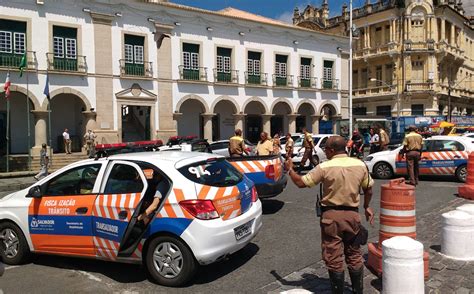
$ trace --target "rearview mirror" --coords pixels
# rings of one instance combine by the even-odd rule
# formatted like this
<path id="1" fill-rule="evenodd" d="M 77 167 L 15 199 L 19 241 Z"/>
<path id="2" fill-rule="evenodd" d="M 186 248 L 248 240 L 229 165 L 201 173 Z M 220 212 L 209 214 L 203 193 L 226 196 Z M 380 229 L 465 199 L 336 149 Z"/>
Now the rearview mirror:
<path id="1" fill-rule="evenodd" d="M 30 197 L 36 198 L 40 198 L 42 197 L 42 193 L 40 187 L 41 186 L 34 186 L 29 189 L 28 194 L 27 196 Z"/>

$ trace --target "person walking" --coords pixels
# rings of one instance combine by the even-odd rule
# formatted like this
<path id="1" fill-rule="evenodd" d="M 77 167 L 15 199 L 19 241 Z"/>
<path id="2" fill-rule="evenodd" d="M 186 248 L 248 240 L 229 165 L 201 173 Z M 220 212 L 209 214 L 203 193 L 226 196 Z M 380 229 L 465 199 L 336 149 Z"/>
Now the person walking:
<path id="1" fill-rule="evenodd" d="M 71 154 L 71 142 L 70 135 L 67 128 L 66 128 L 63 133 L 62 135 L 63 137 L 65 153 L 67 154 Z"/>
<path id="2" fill-rule="evenodd" d="M 89 158 L 93 158 L 95 155 L 95 140 L 97 136 L 96 135 L 93 131 L 89 129 L 87 133 L 84 136 L 85 143 L 86 149 L 87 154 Z"/>
<path id="3" fill-rule="evenodd" d="M 273 145 L 273 154 L 279 155 L 281 150 L 281 146 L 280 137 L 279 133 L 276 133 L 274 136 L 272 141 Z"/>
<path id="4" fill-rule="evenodd" d="M 285 144 L 286 158 L 287 159 L 291 159 L 293 154 L 294 144 L 294 140 L 292 138 L 290 133 L 287 133 L 286 138 L 287 140 Z"/>
<path id="5" fill-rule="evenodd" d="M 265 132 L 261 132 L 260 136 L 260 140 L 257 145 L 256 149 L 257 155 L 261 156 L 264 155 L 269 155 L 273 154 L 273 144 L 271 140 L 269 140 L 268 135 L 269 134 Z"/>
<path id="6" fill-rule="evenodd" d="M 314 142 L 312 136 L 312 134 L 308 132 L 307 128 L 303 128 L 304 137 L 303 139 L 303 143 L 302 147 L 298 150 L 298 152 L 302 149 L 304 148 L 304 153 L 302 159 L 300 163 L 300 168 L 303 168 L 305 165 L 307 160 L 309 159 L 311 164 L 313 165 L 313 167 L 318 165 L 318 162 L 316 162 L 313 156 L 314 146 Z"/>
<path id="7" fill-rule="evenodd" d="M 370 145 L 370 149 L 369 154 L 370 154 L 381 151 L 380 150 L 380 142 L 379 136 L 374 128 L 371 128 L 369 132 L 370 132 L 370 139 L 369 143 Z"/>
<path id="8" fill-rule="evenodd" d="M 235 133 L 235 135 L 229 139 L 229 145 L 228 149 L 230 158 L 231 157 L 242 157 L 244 154 L 249 155 L 248 151 L 246 149 L 245 143 L 243 138 L 242 137 L 242 130 L 240 129 L 236 129 L 234 133 Z"/>
<path id="9" fill-rule="evenodd" d="M 406 156 L 407 170 L 409 177 L 409 182 L 405 183 L 415 186 L 418 185 L 419 169 L 419 162 L 421 157 L 422 151 L 423 140 L 422 136 L 417 133 L 417 128 L 411 124 L 408 129 L 408 133 L 405 137 L 403 143 L 403 149 L 400 151 L 402 158 Z"/>
<path id="10" fill-rule="evenodd" d="M 39 173 L 33 177 L 37 180 L 41 180 L 40 179 L 47 176 L 48 174 L 49 161 L 49 157 L 47 151 L 47 147 L 46 143 L 44 143 L 42 144 L 42 148 L 40 151 L 40 164 L 41 168 Z"/>
<path id="11" fill-rule="evenodd" d="M 292 160 L 285 160 L 285 167 L 291 179 L 298 188 L 315 187 L 319 182 L 323 185 L 320 203 L 322 213 L 320 221 L 322 246 L 322 257 L 329 271 L 332 293 L 342 294 L 344 290 L 344 256 L 349 272 L 353 293 L 363 293 L 363 258 L 360 246 L 367 242 L 367 230 L 362 226 L 358 209 L 360 202 L 359 192 L 362 187 L 364 194 L 364 200 L 363 205 L 366 219 L 372 225 L 374 221 L 374 213 L 370 205 L 372 194 L 373 181 L 366 166 L 361 160 L 348 157 L 345 151 L 346 143 L 342 136 L 332 136 L 327 141 L 324 151 L 329 160 L 318 165 L 307 174 L 303 176 L 298 175 L 294 170 Z"/>

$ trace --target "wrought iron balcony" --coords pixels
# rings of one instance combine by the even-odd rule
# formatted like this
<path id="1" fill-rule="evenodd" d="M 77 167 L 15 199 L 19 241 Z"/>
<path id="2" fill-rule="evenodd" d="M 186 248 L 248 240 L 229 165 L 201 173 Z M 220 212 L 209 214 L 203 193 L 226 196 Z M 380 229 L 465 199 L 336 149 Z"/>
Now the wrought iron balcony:
<path id="1" fill-rule="evenodd" d="M 214 75 L 214 82 L 217 83 L 237 84 L 239 83 L 239 71 L 237 70 L 223 71 L 221 71 L 216 68 L 213 69 Z"/>
<path id="2" fill-rule="evenodd" d="M 314 89 L 317 88 L 317 78 L 313 77 L 304 77 L 298 76 L 298 87 L 301 88 L 306 88 L 310 89 L 310 88 Z"/>
<path id="3" fill-rule="evenodd" d="M 181 80 L 190 81 L 196 81 L 207 82 L 208 80 L 207 73 L 207 69 L 206 67 L 202 67 L 186 68 L 182 65 L 180 65 L 179 68 L 180 78 Z"/>
<path id="4" fill-rule="evenodd" d="M 321 88 L 324 89 L 328 89 L 337 90 L 339 85 L 339 80 L 337 79 L 327 80 L 329 79 L 321 79 Z"/>
<path id="5" fill-rule="evenodd" d="M 58 57 L 53 54 L 55 53 L 46 53 L 47 56 L 48 68 L 49 71 L 72 72 L 83 73 L 83 74 L 87 73 L 87 69 L 86 56 L 76 55 L 72 57 Z"/>
<path id="6" fill-rule="evenodd" d="M 125 61 L 127 60 L 124 59 L 120 59 L 120 71 L 121 77 L 136 77 L 151 78 L 153 77 L 152 62 L 148 62 L 146 61 L 141 64 L 135 63 L 130 63 Z"/>
<path id="7" fill-rule="evenodd" d="M 252 73 L 246 71 L 245 74 L 245 84 L 248 85 L 253 85 L 268 86 L 268 74 L 266 73 L 256 73 L 252 72 Z"/>
<path id="8" fill-rule="evenodd" d="M 23 54 L 19 54 L 0 52 L 0 68 L 11 69 L 17 70 L 19 68 Z M 26 69 L 28 70 L 35 69 L 37 65 L 36 55 L 36 51 L 27 51 L 26 54 L 27 61 L 27 65 Z"/>
<path id="9" fill-rule="evenodd" d="M 283 75 L 273 74 L 273 87 L 293 87 L 293 75 Z"/>

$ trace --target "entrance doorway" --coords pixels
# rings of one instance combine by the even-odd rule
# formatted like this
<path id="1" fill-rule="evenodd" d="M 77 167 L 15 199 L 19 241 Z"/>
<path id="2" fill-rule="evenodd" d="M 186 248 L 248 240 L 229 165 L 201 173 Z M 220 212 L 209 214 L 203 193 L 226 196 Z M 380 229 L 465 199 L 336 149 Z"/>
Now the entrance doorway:
<path id="1" fill-rule="evenodd" d="M 306 116 L 298 116 L 296 119 L 296 132 L 298 133 L 302 133 L 302 129 L 306 127 L 309 131 L 310 127 L 306 125 Z"/>
<path id="2" fill-rule="evenodd" d="M 277 115 L 272 117 L 271 118 L 271 134 L 268 134 L 272 137 L 277 133 L 281 134 L 280 135 L 280 136 L 283 135 L 284 129 L 283 125 L 284 123 L 284 119 L 282 115 Z"/>
<path id="3" fill-rule="evenodd" d="M 147 106 L 142 106 L 122 105 L 121 108 L 122 134 L 122 142 L 130 142 L 139 141 L 150 140 L 150 121 L 151 107 Z"/>
<path id="4" fill-rule="evenodd" d="M 255 143 L 259 141 L 260 134 L 262 130 L 262 119 L 260 116 L 254 115 L 247 115 L 246 118 L 246 122 L 245 126 L 246 130 L 246 136 L 249 141 L 253 143 Z"/>

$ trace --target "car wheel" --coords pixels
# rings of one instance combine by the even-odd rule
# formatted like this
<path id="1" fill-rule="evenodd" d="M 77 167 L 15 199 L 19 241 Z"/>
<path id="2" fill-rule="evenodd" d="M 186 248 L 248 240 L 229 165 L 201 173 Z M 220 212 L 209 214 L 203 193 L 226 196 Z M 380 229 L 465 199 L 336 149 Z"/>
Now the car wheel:
<path id="1" fill-rule="evenodd" d="M 382 162 L 376 164 L 373 169 L 373 172 L 376 177 L 380 179 L 389 179 L 393 177 L 393 172 L 391 167 L 388 163 Z"/>
<path id="2" fill-rule="evenodd" d="M 147 269 L 152 279 L 159 284 L 166 286 L 181 286 L 187 283 L 194 275 L 197 268 L 197 263 L 190 249 L 180 240 L 176 238 L 168 236 L 159 236 L 152 240 L 148 247 L 147 253 L 145 259 Z"/>
<path id="3" fill-rule="evenodd" d="M 24 263 L 28 259 L 30 255 L 30 250 L 27 242 L 20 228 L 14 224 L 9 222 L 5 222 L 0 224 L 0 256 L 3 262 L 10 265 L 16 265 Z"/>
<path id="4" fill-rule="evenodd" d="M 458 180 L 459 181 L 464 183 L 465 181 L 466 183 L 467 173 L 467 166 L 465 165 L 461 165 L 463 166 L 458 167 L 455 173 L 455 175 Z"/>

